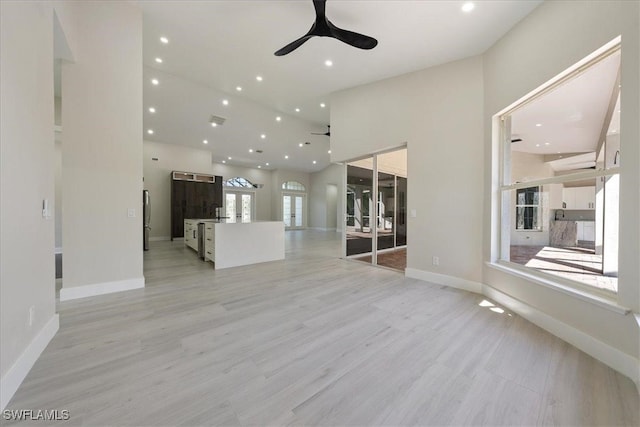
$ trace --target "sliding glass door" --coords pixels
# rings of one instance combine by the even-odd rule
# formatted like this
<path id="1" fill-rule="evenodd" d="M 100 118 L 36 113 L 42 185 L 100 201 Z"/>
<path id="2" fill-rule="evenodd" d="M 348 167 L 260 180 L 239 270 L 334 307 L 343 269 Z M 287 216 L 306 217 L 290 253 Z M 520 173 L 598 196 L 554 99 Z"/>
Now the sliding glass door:
<path id="1" fill-rule="evenodd" d="M 371 263 L 373 231 L 372 225 L 375 224 L 374 193 L 373 181 L 372 158 L 353 163 L 347 164 L 346 217 L 346 255 L 351 256 L 361 254 L 369 254 L 369 259 L 362 259 Z"/>
<path id="2" fill-rule="evenodd" d="M 401 270 L 406 267 L 406 253 L 402 247 L 406 245 L 407 235 L 406 219 L 407 185 L 406 148 L 350 162 L 346 166 L 346 196 L 345 255 L 361 261 L 382 265 Z"/>

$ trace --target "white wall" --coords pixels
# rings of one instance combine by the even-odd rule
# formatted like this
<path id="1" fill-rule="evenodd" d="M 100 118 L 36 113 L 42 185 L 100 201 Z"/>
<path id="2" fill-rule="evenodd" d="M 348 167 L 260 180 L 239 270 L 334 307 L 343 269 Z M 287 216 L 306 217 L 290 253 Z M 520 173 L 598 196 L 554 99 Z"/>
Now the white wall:
<path id="1" fill-rule="evenodd" d="M 337 220 L 339 214 L 337 210 L 339 205 L 338 201 L 344 196 L 344 190 L 343 175 L 344 165 L 332 164 L 323 170 L 310 174 L 309 211 L 309 228 L 315 228 L 333 230 L 337 229 L 342 230 L 342 222 Z"/>
<path id="2" fill-rule="evenodd" d="M 63 142 L 62 151 L 64 274 L 61 300 L 91 294 L 99 288 L 101 293 L 116 290 L 143 286 L 142 257 L 142 47 L 142 15 L 138 7 L 128 2 L 63 2 L 55 4 L 63 27 L 74 50 L 75 63 L 62 63 L 62 79 L 63 95 L 62 104 Z M 128 209 L 135 209 L 135 217 L 128 217 Z"/>
<path id="3" fill-rule="evenodd" d="M 624 155 L 624 167 L 620 179 L 620 266 L 618 303 L 639 312 L 640 304 L 640 269 L 638 243 L 640 239 L 639 219 L 640 209 L 638 186 L 640 179 L 640 135 L 639 126 L 640 106 L 639 92 L 640 14 L 638 2 L 611 1 L 607 2 L 575 1 L 571 2 L 544 2 L 484 54 L 485 116 L 485 139 L 484 152 L 487 164 L 492 158 L 491 120 L 492 116 L 616 37 L 622 34 L 622 116 L 621 151 Z M 568 295 L 487 266 L 483 274 L 483 282 L 558 321 L 587 334 L 592 342 L 600 342 L 636 359 L 636 373 L 640 344 L 640 335 L 636 321 L 632 315 L 621 315 Z M 497 217 L 499 210 L 494 200 L 493 205 L 486 205 L 484 218 L 484 259 L 488 261 L 492 256 L 492 240 L 491 229 L 496 226 L 490 213 Z M 487 199 L 495 192 L 496 178 L 487 167 L 484 191 Z"/>
<path id="4" fill-rule="evenodd" d="M 332 161 L 345 161 L 408 143 L 408 210 L 416 210 L 416 218 L 408 217 L 408 268 L 453 276 L 467 280 L 480 282 L 482 272 L 482 225 L 483 191 L 482 178 L 484 173 L 482 140 L 483 136 L 482 109 L 483 101 L 482 58 L 475 57 L 339 92 L 331 98 Z M 432 265 L 432 256 L 440 257 L 440 266 Z"/>
<path id="5" fill-rule="evenodd" d="M 56 130 L 55 134 L 54 155 L 54 168 L 55 174 L 54 178 L 55 192 L 55 212 L 54 216 L 55 232 L 55 245 L 56 251 L 60 251 L 62 248 L 62 156 L 61 133 Z M 61 98 L 56 96 L 54 100 L 54 105 L 55 123 L 56 127 L 61 126 Z"/>
<path id="6" fill-rule="evenodd" d="M 0 234 L 0 333 L 1 405 L 3 409 L 28 371 L 57 329 L 58 321 L 55 312 L 54 249 L 54 218 L 45 219 L 42 215 L 42 200 L 50 200 L 52 215 L 54 207 L 54 153 L 53 130 L 54 117 L 53 88 L 53 13 L 51 5 L 45 2 L 4 2 L 0 3 L 0 116 Z M 33 323 L 29 325 L 29 307 L 34 309 Z"/>

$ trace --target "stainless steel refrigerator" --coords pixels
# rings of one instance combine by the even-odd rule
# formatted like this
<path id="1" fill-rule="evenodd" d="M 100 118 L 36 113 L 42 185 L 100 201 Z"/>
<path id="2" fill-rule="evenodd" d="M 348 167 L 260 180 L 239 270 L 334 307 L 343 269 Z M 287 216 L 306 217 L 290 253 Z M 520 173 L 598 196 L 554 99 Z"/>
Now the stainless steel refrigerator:
<path id="1" fill-rule="evenodd" d="M 145 251 L 149 250 L 150 225 L 150 219 L 151 211 L 149 191 L 147 190 L 143 190 L 143 248 Z"/>

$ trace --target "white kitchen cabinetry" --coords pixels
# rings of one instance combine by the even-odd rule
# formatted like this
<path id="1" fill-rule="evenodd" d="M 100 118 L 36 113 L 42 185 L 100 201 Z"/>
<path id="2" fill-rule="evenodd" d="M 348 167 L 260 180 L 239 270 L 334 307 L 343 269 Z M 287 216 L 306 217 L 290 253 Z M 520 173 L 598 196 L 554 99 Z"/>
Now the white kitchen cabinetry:
<path id="1" fill-rule="evenodd" d="M 584 241 L 595 242 L 595 222 L 591 221 L 577 221 L 577 241 Z"/>
<path id="2" fill-rule="evenodd" d="M 199 220 L 184 219 L 184 244 L 190 247 L 196 251 L 198 251 L 198 224 Z"/>
<path id="3" fill-rule="evenodd" d="M 205 261 L 210 261 L 215 263 L 215 224 L 212 222 L 206 222 L 204 228 L 204 255 Z"/>
<path id="4" fill-rule="evenodd" d="M 563 189 L 563 200 L 566 205 L 565 209 L 580 209 L 582 210 L 595 209 L 595 186 L 591 186 L 587 187 L 571 187 Z"/>

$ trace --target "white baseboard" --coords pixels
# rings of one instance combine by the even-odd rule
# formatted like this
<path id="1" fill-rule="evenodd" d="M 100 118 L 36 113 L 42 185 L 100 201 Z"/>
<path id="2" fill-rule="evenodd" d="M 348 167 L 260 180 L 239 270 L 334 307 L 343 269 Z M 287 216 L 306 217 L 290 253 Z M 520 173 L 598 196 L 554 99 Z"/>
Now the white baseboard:
<path id="1" fill-rule="evenodd" d="M 60 301 L 64 301 L 100 295 L 124 291 L 142 288 L 145 286 L 145 280 L 143 276 L 142 278 L 131 279 L 80 286 L 68 288 L 63 287 L 60 291 Z"/>
<path id="2" fill-rule="evenodd" d="M 149 241 L 167 241 L 171 240 L 170 236 L 157 236 L 155 237 L 151 237 L 150 236 Z"/>
<path id="3" fill-rule="evenodd" d="M 4 410 L 7 405 L 37 360 L 59 329 L 59 318 L 58 314 L 54 314 L 26 348 L 20 356 L 0 380 L 0 410 Z"/>
<path id="4" fill-rule="evenodd" d="M 640 392 L 640 361 L 632 356 L 625 353 L 571 326 L 566 324 L 527 304 L 487 285 L 482 285 L 482 293 L 488 297 L 524 318 L 574 346 L 600 361 L 608 366 L 633 380 Z"/>
<path id="5" fill-rule="evenodd" d="M 332 228 L 314 227 L 309 228 L 312 230 L 323 231 L 336 231 L 336 228 Z"/>
<path id="6" fill-rule="evenodd" d="M 411 268 L 405 268 L 405 277 L 413 278 L 429 282 L 447 286 L 472 292 L 480 294 L 482 291 L 482 283 L 471 281 L 464 279 L 437 273 Z"/>
<path id="7" fill-rule="evenodd" d="M 54 249 L 54 253 L 57 254 L 62 254 L 62 247 L 55 247 Z"/>

